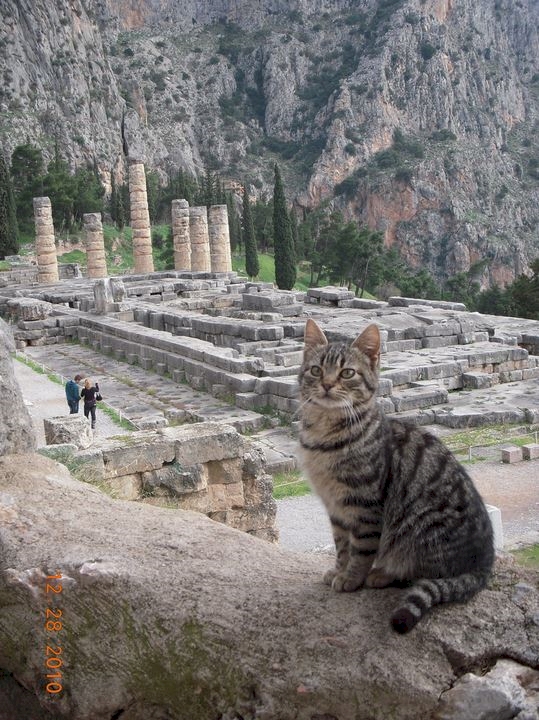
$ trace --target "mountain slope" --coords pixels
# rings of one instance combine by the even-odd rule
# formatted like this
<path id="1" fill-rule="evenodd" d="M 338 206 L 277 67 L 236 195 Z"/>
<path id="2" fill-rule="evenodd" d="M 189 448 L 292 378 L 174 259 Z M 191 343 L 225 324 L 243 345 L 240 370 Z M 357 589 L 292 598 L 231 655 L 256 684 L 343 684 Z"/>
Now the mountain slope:
<path id="1" fill-rule="evenodd" d="M 55 136 L 73 165 L 95 161 L 107 183 L 112 169 L 121 178 L 125 171 L 124 148 L 159 170 L 164 180 L 179 167 L 200 174 L 207 165 L 231 180 L 248 181 L 262 194 L 272 188 L 274 161 L 281 166 L 290 197 L 297 209 L 309 209 L 326 199 L 349 217 L 384 231 L 386 244 L 395 244 L 410 263 L 446 278 L 483 260 L 482 285 L 510 282 L 539 252 L 539 37 L 539 2 L 535 0 L 385 0 L 359 2 L 308 0 L 296 2 L 233 0 L 186 2 L 173 0 L 57 0 L 53 3 L 3 0 L 0 67 L 4 80 L 0 98 L 0 142 L 8 153 L 27 137 L 51 153 Z"/>

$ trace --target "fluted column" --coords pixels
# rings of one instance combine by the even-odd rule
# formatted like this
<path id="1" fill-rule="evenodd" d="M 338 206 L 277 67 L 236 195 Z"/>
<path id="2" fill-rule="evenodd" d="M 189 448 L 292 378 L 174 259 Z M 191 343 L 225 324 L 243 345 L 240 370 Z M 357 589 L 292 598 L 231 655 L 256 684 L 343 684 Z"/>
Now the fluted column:
<path id="1" fill-rule="evenodd" d="M 57 282 L 59 279 L 54 230 L 52 215 L 51 200 L 47 197 L 33 198 L 34 213 L 36 236 L 36 250 L 38 269 L 38 282 L 43 283 L 48 283 Z"/>
<path id="2" fill-rule="evenodd" d="M 101 217 L 101 213 L 87 213 L 83 215 L 83 221 L 85 233 L 85 244 L 87 259 L 87 274 L 89 278 L 102 278 L 107 277 L 107 271 L 105 249 L 103 231 Z"/>
<path id="3" fill-rule="evenodd" d="M 211 268 L 212 272 L 230 272 L 232 268 L 228 216 L 228 210 L 226 205 L 214 205 L 209 208 L 209 237 L 211 261 Z"/>
<path id="4" fill-rule="evenodd" d="M 134 267 L 135 273 L 145 273 L 154 271 L 152 252 L 151 232 L 147 196 L 144 164 L 137 160 L 129 159 L 129 184 L 131 224 L 133 236 L 133 245 Z"/>
<path id="5" fill-rule="evenodd" d="M 174 266 L 176 270 L 191 270 L 191 254 L 189 206 L 186 199 L 177 199 L 172 201 L 172 223 L 174 254 Z"/>
<path id="6" fill-rule="evenodd" d="M 201 272 L 211 272 L 211 265 L 207 215 L 206 206 L 189 207 L 190 231 L 191 253 L 191 270 Z"/>

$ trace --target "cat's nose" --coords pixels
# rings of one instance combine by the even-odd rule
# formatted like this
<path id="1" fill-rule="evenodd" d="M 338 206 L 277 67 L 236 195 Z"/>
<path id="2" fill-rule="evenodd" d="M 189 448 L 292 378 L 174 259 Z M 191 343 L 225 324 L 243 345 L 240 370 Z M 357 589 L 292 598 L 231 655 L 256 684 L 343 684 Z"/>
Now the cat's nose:
<path id="1" fill-rule="evenodd" d="M 326 392 L 327 394 L 331 388 L 333 386 L 329 383 L 322 383 L 322 386 Z"/>

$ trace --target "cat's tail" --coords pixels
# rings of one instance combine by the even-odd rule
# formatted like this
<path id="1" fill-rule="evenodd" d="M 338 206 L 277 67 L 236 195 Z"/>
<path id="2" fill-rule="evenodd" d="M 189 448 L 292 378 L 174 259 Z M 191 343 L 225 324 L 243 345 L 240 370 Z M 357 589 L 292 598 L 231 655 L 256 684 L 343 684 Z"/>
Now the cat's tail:
<path id="1" fill-rule="evenodd" d="M 433 606 L 444 603 L 457 602 L 465 602 L 486 586 L 489 574 L 485 572 L 471 572 L 454 577 L 434 579 L 422 579 L 415 581 L 411 588 L 409 588 L 402 602 L 394 612 L 391 618 L 391 623 L 394 630 L 402 634 L 409 632 Z"/>

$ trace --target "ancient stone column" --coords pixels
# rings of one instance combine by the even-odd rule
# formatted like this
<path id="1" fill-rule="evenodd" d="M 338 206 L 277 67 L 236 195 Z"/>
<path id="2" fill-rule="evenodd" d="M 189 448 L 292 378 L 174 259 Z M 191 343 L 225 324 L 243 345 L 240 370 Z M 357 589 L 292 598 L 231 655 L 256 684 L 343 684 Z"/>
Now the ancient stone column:
<path id="1" fill-rule="evenodd" d="M 129 159 L 129 178 L 130 212 L 131 220 L 134 263 L 135 273 L 146 273 L 154 271 L 152 252 L 151 232 L 147 196 L 144 164 L 137 160 Z"/>
<path id="2" fill-rule="evenodd" d="M 201 272 L 211 272 L 211 264 L 207 214 L 206 206 L 189 207 L 190 232 L 191 250 L 191 270 Z"/>
<path id="3" fill-rule="evenodd" d="M 83 221 L 85 232 L 85 245 L 87 257 L 87 274 L 89 278 L 102 278 L 107 276 L 107 270 L 104 241 L 101 217 L 101 213 L 88 213 L 83 215 Z"/>
<path id="4" fill-rule="evenodd" d="M 172 223 L 174 254 L 174 266 L 176 270 L 191 270 L 191 253 L 190 230 L 189 207 L 188 202 L 184 199 L 172 200 Z"/>
<path id="5" fill-rule="evenodd" d="M 209 235 L 211 262 L 211 268 L 212 272 L 230 272 L 232 268 L 228 219 L 228 211 L 226 205 L 214 205 L 210 207 L 208 219 L 209 223 Z"/>
<path id="6" fill-rule="evenodd" d="M 36 250 L 38 269 L 38 282 L 43 283 L 47 283 L 58 282 L 59 278 L 53 221 L 52 216 L 51 200 L 47 197 L 33 198 L 34 213 L 36 234 Z"/>

